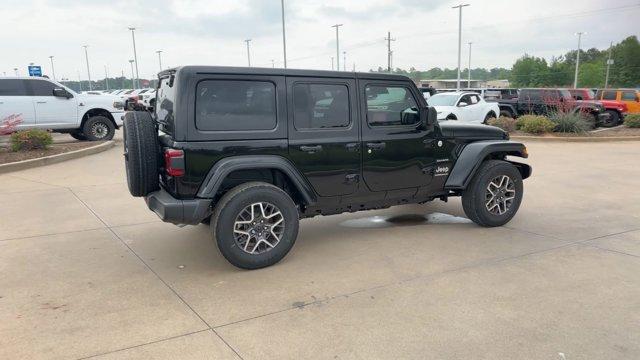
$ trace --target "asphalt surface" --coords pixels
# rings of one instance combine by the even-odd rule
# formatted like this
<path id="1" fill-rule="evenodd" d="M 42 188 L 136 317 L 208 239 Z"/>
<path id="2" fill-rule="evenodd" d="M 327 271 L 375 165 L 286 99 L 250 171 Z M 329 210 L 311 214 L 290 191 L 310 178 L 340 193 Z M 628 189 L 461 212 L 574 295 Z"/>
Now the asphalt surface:
<path id="1" fill-rule="evenodd" d="M 297 245 L 279 265 L 256 271 L 241 271 L 228 264 L 218 253 L 207 225 L 180 228 L 160 222 L 145 206 L 144 201 L 130 196 L 126 187 L 120 146 L 98 155 L 0 176 L 0 359 L 133 359 L 640 359 L 640 169 L 640 143 L 553 143 L 533 142 L 528 145 L 535 174 L 525 182 L 525 198 L 518 214 L 507 226 L 489 229 L 479 227 L 465 219 L 459 200 L 302 220 Z"/>

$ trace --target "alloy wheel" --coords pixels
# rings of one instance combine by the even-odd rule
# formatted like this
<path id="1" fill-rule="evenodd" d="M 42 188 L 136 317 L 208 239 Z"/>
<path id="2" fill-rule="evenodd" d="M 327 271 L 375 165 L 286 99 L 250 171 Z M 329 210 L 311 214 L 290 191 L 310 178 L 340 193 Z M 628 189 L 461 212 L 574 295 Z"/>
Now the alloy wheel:
<path id="1" fill-rule="evenodd" d="M 485 205 L 487 210 L 494 215 L 504 215 L 510 208 L 513 203 L 516 196 L 515 184 L 509 176 L 505 175 L 501 175 L 494 178 L 487 186 L 485 196 Z"/>
<path id="2" fill-rule="evenodd" d="M 258 202 L 245 207 L 236 217 L 233 230 L 236 243 L 244 252 L 251 254 L 261 254 L 269 251 L 276 247 L 281 240 L 285 229 L 284 217 L 280 210 L 273 204 L 266 202 Z"/>

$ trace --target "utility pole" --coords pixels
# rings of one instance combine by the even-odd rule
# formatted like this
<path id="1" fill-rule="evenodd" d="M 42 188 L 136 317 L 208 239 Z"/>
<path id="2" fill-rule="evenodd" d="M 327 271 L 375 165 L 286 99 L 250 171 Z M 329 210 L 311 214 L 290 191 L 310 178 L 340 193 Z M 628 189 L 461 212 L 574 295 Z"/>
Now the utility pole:
<path id="1" fill-rule="evenodd" d="M 90 91 L 92 90 L 92 86 L 91 81 L 89 64 L 88 55 L 88 50 L 87 52 L 88 45 L 83 45 L 85 53 L 86 62 L 88 78 L 89 85 L 89 89 Z"/>
<path id="2" fill-rule="evenodd" d="M 461 46 L 462 38 L 461 40 L 462 34 L 462 8 L 470 5 L 468 4 L 462 4 L 458 5 L 451 8 L 458 8 L 459 10 L 459 20 L 458 43 L 458 47 L 457 78 L 456 89 L 460 91 L 461 73 Z"/>
<path id="3" fill-rule="evenodd" d="M 470 42 L 468 43 L 469 47 L 469 53 L 468 70 L 468 88 L 471 88 L 471 56 L 472 42 Z"/>
<path id="4" fill-rule="evenodd" d="M 162 71 L 162 67 L 161 54 L 163 51 L 161 50 L 157 50 L 156 53 L 158 54 L 159 66 L 160 71 Z"/>
<path id="5" fill-rule="evenodd" d="M 50 56 L 49 57 L 51 63 L 52 71 L 52 73 L 53 79 L 56 80 L 55 72 L 54 68 L 54 64 L 53 60 L 54 56 L 52 55 Z"/>
<path id="6" fill-rule="evenodd" d="M 612 58 L 611 59 L 612 53 L 612 43 L 611 41 L 610 46 L 608 53 L 608 58 L 606 63 L 607 65 L 606 70 L 605 85 L 605 89 L 608 88 L 609 76 L 610 71 L 610 67 L 614 62 Z"/>
<path id="7" fill-rule="evenodd" d="M 337 69 L 339 72 L 340 68 L 340 60 L 339 41 L 339 28 L 344 25 L 342 24 L 337 24 L 332 26 L 333 27 L 335 27 L 336 31 L 336 59 Z"/>
<path id="8" fill-rule="evenodd" d="M 343 71 L 346 71 L 346 51 L 343 51 Z"/>
<path id="9" fill-rule="evenodd" d="M 136 48 L 135 36 L 135 32 L 136 28 L 134 27 L 128 27 L 132 34 L 133 48 L 134 52 L 135 70 L 135 85 L 133 85 L 133 88 L 139 88 L 139 79 L 138 64 Z"/>
<path id="10" fill-rule="evenodd" d="M 331 69 L 334 70 L 335 70 L 334 65 L 334 57 L 331 57 Z"/>
<path id="11" fill-rule="evenodd" d="M 286 40 L 285 19 L 285 9 L 284 0 L 281 0 L 282 21 L 282 31 L 283 45 L 284 67 L 286 70 L 287 66 L 287 61 L 286 44 Z"/>
<path id="12" fill-rule="evenodd" d="M 581 38 L 583 34 L 585 35 L 588 33 L 584 32 L 577 32 L 576 35 L 578 35 L 578 48 L 577 52 L 576 63 L 574 81 L 574 89 L 577 88 L 578 84 L 579 65 L 580 57 L 581 42 Z"/>
<path id="13" fill-rule="evenodd" d="M 252 39 L 247 39 L 243 41 L 246 43 L 247 53 L 248 66 L 251 67 L 250 49 L 250 43 Z"/>
<path id="14" fill-rule="evenodd" d="M 82 92 L 82 83 L 80 75 L 80 71 L 78 69 L 77 71 L 78 79 L 80 92 Z"/>
<path id="15" fill-rule="evenodd" d="M 272 65 L 272 68 L 275 68 L 275 60 L 272 59 L 271 61 Z"/>
<path id="16" fill-rule="evenodd" d="M 387 41 L 388 59 L 388 69 L 387 67 L 388 72 L 391 72 L 392 67 L 391 64 L 391 58 L 392 54 L 391 47 L 391 41 L 395 41 L 397 39 L 391 38 L 390 32 L 388 32 L 388 34 L 386 38 L 384 39 Z"/>
<path id="17" fill-rule="evenodd" d="M 108 71 L 107 66 L 105 63 L 104 67 L 105 73 L 105 77 L 106 89 L 107 91 L 111 89 L 109 88 L 109 84 Z"/>
<path id="18" fill-rule="evenodd" d="M 131 64 L 132 81 L 132 88 L 135 88 L 135 85 L 134 80 L 135 82 L 134 73 L 134 68 L 133 64 L 135 60 L 131 59 L 130 61 L 129 59 L 130 66 Z"/>

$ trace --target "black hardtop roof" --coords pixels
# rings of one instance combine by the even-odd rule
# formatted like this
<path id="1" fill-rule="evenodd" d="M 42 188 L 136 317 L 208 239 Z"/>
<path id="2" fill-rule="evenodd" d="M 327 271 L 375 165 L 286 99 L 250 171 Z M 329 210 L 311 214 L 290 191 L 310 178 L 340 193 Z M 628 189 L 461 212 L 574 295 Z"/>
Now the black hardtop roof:
<path id="1" fill-rule="evenodd" d="M 291 69 L 271 68 L 249 67 L 206 66 L 190 65 L 177 67 L 164 70 L 157 75 L 162 77 L 177 73 L 181 75 L 210 74 L 233 75 L 251 75 L 284 76 L 313 77 L 338 78 L 349 78 L 404 81 L 412 81 L 408 77 L 399 75 L 364 72 L 333 71 L 317 70 Z"/>

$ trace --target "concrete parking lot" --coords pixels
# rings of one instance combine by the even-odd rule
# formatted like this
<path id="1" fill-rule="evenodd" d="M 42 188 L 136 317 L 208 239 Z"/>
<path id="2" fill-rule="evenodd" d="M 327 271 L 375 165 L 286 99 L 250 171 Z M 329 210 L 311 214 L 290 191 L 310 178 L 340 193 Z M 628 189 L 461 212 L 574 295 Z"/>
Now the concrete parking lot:
<path id="1" fill-rule="evenodd" d="M 483 229 L 465 219 L 459 200 L 302 220 L 298 241 L 289 255 L 278 265 L 257 271 L 242 271 L 231 266 L 219 255 L 206 225 L 179 228 L 159 221 L 140 199 L 132 198 L 127 191 L 120 146 L 103 153 L 41 168 L 0 175 L 0 359 L 126 359 L 568 359 L 640 359 L 640 144 L 636 142 L 604 143 L 555 143 L 533 142 L 528 144 L 535 175 L 525 182 L 525 198 L 518 214 L 506 227 Z"/>

